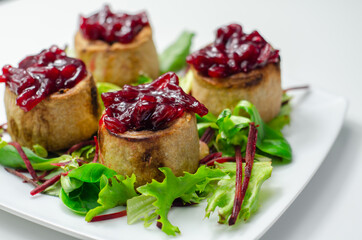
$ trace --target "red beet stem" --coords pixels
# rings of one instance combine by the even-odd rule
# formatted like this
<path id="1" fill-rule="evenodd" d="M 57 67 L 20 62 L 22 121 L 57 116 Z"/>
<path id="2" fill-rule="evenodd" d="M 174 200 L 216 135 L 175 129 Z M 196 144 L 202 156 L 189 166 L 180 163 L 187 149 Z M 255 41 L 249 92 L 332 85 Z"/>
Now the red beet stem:
<path id="1" fill-rule="evenodd" d="M 41 179 L 47 176 L 48 174 L 49 176 L 50 171 L 44 171 L 43 174 L 38 177 L 40 179 Z"/>
<path id="2" fill-rule="evenodd" d="M 94 141 L 96 146 L 94 158 L 92 162 L 95 163 L 98 161 L 98 155 L 99 157 L 98 153 L 99 149 L 99 145 L 97 139 L 96 135 L 95 137 L 94 135 Z"/>
<path id="3" fill-rule="evenodd" d="M 16 172 L 25 173 L 29 173 L 27 169 L 22 169 L 18 168 L 14 170 L 18 171 Z"/>
<path id="4" fill-rule="evenodd" d="M 212 160 L 213 159 L 218 158 L 222 156 L 222 153 L 220 152 L 215 152 L 217 153 L 212 153 L 208 155 L 199 161 L 200 164 L 204 164 Z"/>
<path id="5" fill-rule="evenodd" d="M 202 141 L 206 143 L 207 145 L 210 142 L 213 137 L 215 133 L 214 129 L 213 129 L 210 127 L 208 127 L 205 131 L 201 138 L 200 137 L 200 141 Z"/>
<path id="6" fill-rule="evenodd" d="M 125 210 L 119 212 L 108 214 L 100 215 L 93 217 L 93 219 L 89 222 L 94 222 L 107 220 L 112 219 L 123 217 L 127 215 L 127 211 Z"/>
<path id="7" fill-rule="evenodd" d="M 156 225 L 157 227 L 162 230 L 162 223 L 158 221 L 157 220 Z M 159 214 L 157 218 L 159 220 L 161 218 Z"/>
<path id="8" fill-rule="evenodd" d="M 80 167 L 82 165 L 85 164 L 89 163 L 81 159 L 76 159 L 76 160 L 78 163 Z"/>
<path id="9" fill-rule="evenodd" d="M 41 185 L 37 187 L 30 192 L 30 194 L 34 196 L 35 195 L 43 191 L 50 186 L 51 186 L 60 180 L 61 175 L 67 175 L 65 174 L 59 174 L 53 177 L 48 180 L 47 180 Z"/>
<path id="10" fill-rule="evenodd" d="M 45 177 L 49 175 L 51 172 L 52 171 L 44 171 L 43 174 L 38 177 L 38 180 L 41 181 L 45 182 L 46 181 Z"/>
<path id="11" fill-rule="evenodd" d="M 66 162 L 52 163 L 51 164 L 51 165 L 59 167 L 61 167 L 65 166 L 71 162 L 72 161 L 66 161 Z"/>
<path id="12" fill-rule="evenodd" d="M 15 175 L 16 176 L 20 177 L 22 179 L 26 182 L 30 183 L 34 186 L 37 187 L 39 186 L 36 182 L 31 179 L 27 177 L 21 173 L 13 169 L 9 168 L 5 168 L 7 167 L 3 168 L 8 172 Z"/>
<path id="13" fill-rule="evenodd" d="M 245 174 L 244 181 L 242 181 L 242 159 L 241 155 L 240 146 L 237 146 L 235 151 L 236 159 L 236 186 L 234 202 L 232 214 L 229 220 L 229 225 L 234 225 L 237 219 L 240 212 L 241 208 L 249 182 L 252 170 L 254 159 L 256 148 L 257 134 L 257 130 L 254 123 L 251 123 L 249 129 L 248 141 L 247 143 L 245 161 L 246 161 L 245 170 Z"/>
<path id="14" fill-rule="evenodd" d="M 198 204 L 194 202 L 186 203 L 180 198 L 177 198 L 173 201 L 172 206 L 173 207 L 184 207 L 191 206 L 196 204 Z"/>
<path id="15" fill-rule="evenodd" d="M 50 164 L 58 167 L 63 167 L 72 162 L 70 161 L 65 161 L 67 162 L 52 163 Z M 84 164 L 85 164 L 89 163 L 81 159 L 76 159 L 77 162 L 80 166 Z"/>
<path id="16" fill-rule="evenodd" d="M 287 101 L 283 101 L 281 104 L 281 106 L 283 106 L 289 103 L 289 100 L 285 100 Z"/>
<path id="17" fill-rule="evenodd" d="M 87 140 L 89 141 L 84 141 L 74 145 L 70 148 L 69 149 L 66 153 L 66 154 L 70 154 L 79 149 L 85 146 L 90 145 L 95 145 L 95 141 L 93 140 Z"/>
<path id="18" fill-rule="evenodd" d="M 239 145 L 235 147 L 236 170 L 236 179 L 235 192 L 234 203 L 233 207 L 232 214 L 229 220 L 229 225 L 233 225 L 235 222 L 240 211 L 242 202 L 242 193 L 241 189 L 242 185 L 242 163 L 241 148 Z"/>
<path id="19" fill-rule="evenodd" d="M 5 133 L 7 130 L 7 123 L 4 123 L 0 125 L 0 129 L 2 129 Z"/>
<path id="20" fill-rule="evenodd" d="M 14 146 L 23 160 L 25 164 L 27 169 L 31 176 L 34 180 L 38 180 L 38 177 L 35 171 L 32 166 L 30 161 L 21 147 L 19 143 L 15 142 L 11 142 L 8 144 Z"/>
<path id="21" fill-rule="evenodd" d="M 296 90 L 305 89 L 309 89 L 309 85 L 304 85 L 302 86 L 297 86 L 288 88 L 283 90 L 283 93 L 285 93 L 289 91 Z"/>
<path id="22" fill-rule="evenodd" d="M 216 163 L 214 162 L 222 163 L 227 162 L 231 162 L 235 161 L 235 157 L 220 157 L 213 159 L 205 163 L 208 166 L 212 166 Z"/>
<path id="23" fill-rule="evenodd" d="M 2 130 L 1 134 L 0 132 L 0 137 L 3 137 L 3 133 L 6 133 L 7 131 L 7 123 L 2 124 L 0 126 L 0 130 Z"/>

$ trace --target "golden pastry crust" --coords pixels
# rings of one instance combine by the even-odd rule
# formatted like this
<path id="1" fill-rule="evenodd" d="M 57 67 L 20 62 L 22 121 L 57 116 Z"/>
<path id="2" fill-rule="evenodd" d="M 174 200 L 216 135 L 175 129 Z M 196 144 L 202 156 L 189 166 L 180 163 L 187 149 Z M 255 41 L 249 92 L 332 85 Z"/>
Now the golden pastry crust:
<path id="1" fill-rule="evenodd" d="M 192 85 L 192 95 L 206 106 L 210 112 L 217 116 L 225 108 L 233 109 L 240 100 L 247 100 L 254 104 L 258 110 L 263 120 L 267 122 L 274 118 L 279 113 L 281 104 L 282 94 L 281 82 L 280 65 L 279 63 L 270 63 L 262 68 L 256 69 L 248 73 L 238 73 L 226 78 L 216 78 L 206 77 L 199 74 L 196 69 L 191 66 L 193 80 Z"/>
<path id="2" fill-rule="evenodd" d="M 194 173 L 197 169 L 199 165 L 199 142 L 195 114 L 185 113 L 183 116 L 173 122 L 172 125 L 165 129 L 156 131 L 130 131 L 120 134 L 114 134 L 108 131 L 104 124 L 99 128 L 99 136 L 100 162 L 106 166 L 116 171 L 120 174 L 130 176 L 134 173 L 137 178 L 137 186 L 143 185 L 155 179 L 162 182 L 164 175 L 157 169 L 161 167 L 169 167 L 176 176 L 182 176 L 184 171 Z"/>
<path id="3" fill-rule="evenodd" d="M 71 89 L 62 90 L 47 97 L 38 104 L 31 110 L 26 112 L 16 105 L 16 94 L 6 87 L 4 100 L 8 124 L 8 130 L 12 140 L 21 143 L 19 144 L 30 148 L 35 144 L 40 144 L 49 151 L 55 151 L 68 148 L 81 141 L 88 139 L 97 131 L 100 109 L 97 97 L 97 91 L 93 77 L 89 74 L 84 79 Z"/>
<path id="4" fill-rule="evenodd" d="M 126 44 L 118 43 L 109 44 L 100 40 L 88 40 L 84 38 L 82 34 L 78 31 L 75 36 L 75 49 L 77 57 L 84 61 L 88 69 L 93 75 L 96 81 L 112 83 L 122 87 L 125 84 L 129 84 L 136 83 L 140 74 L 144 74 L 154 79 L 159 76 L 159 66 L 158 57 L 155 46 L 152 39 L 152 29 L 148 26 L 142 29 L 131 43 Z"/>

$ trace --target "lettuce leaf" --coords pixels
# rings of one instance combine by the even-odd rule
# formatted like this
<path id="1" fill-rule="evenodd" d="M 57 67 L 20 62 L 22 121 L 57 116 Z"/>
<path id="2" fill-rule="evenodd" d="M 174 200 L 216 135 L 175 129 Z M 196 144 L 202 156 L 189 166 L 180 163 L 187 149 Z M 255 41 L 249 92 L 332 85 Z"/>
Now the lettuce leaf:
<path id="1" fill-rule="evenodd" d="M 214 116 L 208 114 L 202 118 L 198 117 L 198 126 L 199 136 L 201 136 L 208 126 L 216 129 L 216 136 L 214 141 L 208 145 L 214 145 L 216 150 L 222 152 L 224 156 L 234 156 L 234 145 L 240 145 L 244 153 L 246 144 L 249 125 L 250 122 L 254 122 L 258 127 L 257 149 L 260 156 L 268 157 L 274 159 L 281 159 L 285 162 L 289 162 L 292 157 L 292 151 L 290 145 L 277 128 L 273 128 L 264 123 L 254 105 L 244 99 L 236 105 L 233 112 L 227 108 L 220 114 L 216 120 Z M 280 127 L 281 123 L 274 123 Z"/>
<path id="2" fill-rule="evenodd" d="M 190 94 L 192 86 L 192 82 L 193 76 L 191 71 L 189 71 L 184 75 L 186 76 L 180 77 L 179 81 L 179 85 L 183 90 L 185 93 Z"/>
<path id="3" fill-rule="evenodd" d="M 159 57 L 160 65 L 160 70 L 161 74 L 172 71 L 173 72 L 175 72 L 181 70 L 186 64 L 186 58 L 189 54 L 190 52 L 190 48 L 192 43 L 192 39 L 194 35 L 194 33 L 186 31 L 183 31 L 176 41 L 174 42 L 169 46 L 161 53 Z"/>
<path id="4" fill-rule="evenodd" d="M 3 140 L 2 139 L 0 136 L 0 148 L 1 148 L 7 145 L 7 142 Z"/>
<path id="5" fill-rule="evenodd" d="M 0 141 L 0 164 L 6 167 L 26 169 L 25 163 L 18 152 L 14 146 L 8 144 L 4 141 Z M 72 157 L 68 155 L 63 155 L 59 157 L 53 158 L 49 158 L 49 159 L 41 157 L 34 153 L 31 149 L 25 147 L 21 147 L 30 161 L 34 169 L 42 171 L 47 170 L 51 170 L 58 167 L 50 164 L 60 162 L 68 158 Z"/>
<path id="6" fill-rule="evenodd" d="M 91 162 L 89 161 L 93 160 L 95 154 L 96 146 L 90 145 L 86 146 L 85 146 L 75 151 L 71 154 L 73 158 L 77 159 L 81 158 L 86 161 Z"/>
<path id="7" fill-rule="evenodd" d="M 197 195 L 197 192 L 203 192 L 210 181 L 219 179 L 226 175 L 225 173 L 218 169 L 213 169 L 201 166 L 194 175 L 186 172 L 184 176 L 180 177 L 176 177 L 169 168 L 165 167 L 159 169 L 165 174 L 165 178 L 162 183 L 154 180 L 150 183 L 136 189 L 143 195 L 127 201 L 127 207 L 129 222 L 133 223 L 139 218 L 144 217 L 144 221 L 146 222 L 154 220 L 155 216 L 159 216 L 158 222 L 162 223 L 162 231 L 169 235 L 175 235 L 180 232 L 179 228 L 170 223 L 167 217 L 169 211 L 175 199 L 180 198 L 186 202 L 199 202 L 203 199 Z M 138 203 L 137 207 L 133 206 Z M 154 209 L 154 213 L 150 213 L 153 211 Z M 150 206 L 151 204 L 155 207 Z"/>
<path id="8" fill-rule="evenodd" d="M 206 212 L 205 216 L 209 217 L 218 207 L 219 223 L 227 224 L 232 212 L 234 201 L 235 192 L 236 170 L 236 164 L 232 162 L 228 162 L 230 163 L 217 164 L 217 168 L 228 174 L 229 178 L 223 178 L 218 182 L 214 184 L 214 192 L 212 196 L 207 199 L 208 204 L 206 208 Z M 251 177 L 249 183 L 238 219 L 248 220 L 252 213 L 256 212 L 259 206 L 259 194 L 261 186 L 265 180 L 271 177 L 272 167 L 270 162 L 255 162 L 253 166 Z M 243 164 L 243 168 L 245 168 L 245 164 Z M 243 173 L 245 172 L 243 169 Z"/>
<path id="9" fill-rule="evenodd" d="M 39 144 L 37 144 L 33 145 L 33 147 L 34 153 L 43 158 L 49 157 L 48 156 L 48 152 L 44 147 Z"/>
<path id="10" fill-rule="evenodd" d="M 276 131 L 263 122 L 257 110 L 254 105 L 247 101 L 243 100 L 238 103 L 234 109 L 233 114 L 236 115 L 243 111 L 247 113 L 250 117 L 250 120 L 257 125 L 259 125 L 258 130 L 258 136 L 256 145 L 259 150 L 269 155 L 278 157 L 287 162 L 291 160 L 292 156 L 292 152 L 291 148 L 289 144 L 280 131 Z"/>
<path id="11" fill-rule="evenodd" d="M 93 183 L 100 182 L 101 177 L 104 175 L 108 178 L 112 177 L 116 175 L 116 173 L 114 170 L 110 169 L 103 165 L 98 163 L 88 163 L 90 164 L 85 164 L 80 167 L 69 172 L 68 177 L 76 179 L 85 182 Z"/>
<path id="12" fill-rule="evenodd" d="M 283 127 L 290 124 L 290 116 L 292 109 L 290 102 L 290 101 L 292 97 L 285 93 L 283 94 L 282 103 L 283 103 L 280 110 L 279 114 L 273 119 L 267 123 L 269 127 L 273 128 L 275 130 L 280 131 L 284 128 Z"/>
<path id="13" fill-rule="evenodd" d="M 136 176 L 133 174 L 130 178 L 126 178 L 120 175 L 114 176 L 108 179 L 105 175 L 103 175 L 100 184 L 101 191 L 99 193 L 97 202 L 101 205 L 91 210 L 86 214 L 85 220 L 89 222 L 97 215 L 108 209 L 114 208 L 114 207 L 126 204 L 127 200 L 137 196 L 134 186 L 135 181 L 136 183 Z"/>
<path id="14" fill-rule="evenodd" d="M 99 96 L 100 95 L 103 93 L 112 91 L 116 91 L 121 90 L 121 87 L 118 86 L 114 84 L 106 82 L 97 82 L 96 85 L 98 92 Z"/>
<path id="15" fill-rule="evenodd" d="M 62 186 L 59 196 L 65 206 L 69 208 L 72 211 L 78 214 L 84 215 L 90 210 L 100 205 L 97 203 L 98 195 L 98 194 L 100 190 L 98 186 L 96 184 L 90 183 L 85 182 L 80 185 L 80 187 L 68 193 L 67 194 Z"/>
<path id="16" fill-rule="evenodd" d="M 61 176 L 61 184 L 62 188 L 60 192 L 60 197 L 64 205 L 74 212 L 84 215 L 90 210 L 99 206 L 98 201 L 98 195 L 100 191 L 100 181 L 103 176 L 110 178 L 116 175 L 116 172 L 106 167 L 101 164 L 95 163 L 91 163 L 83 165 L 69 172 L 68 176 Z"/>
<path id="17" fill-rule="evenodd" d="M 128 224 L 132 224 L 136 222 L 140 219 L 143 219 L 145 227 L 146 227 L 150 226 L 155 219 L 156 219 L 157 215 L 154 211 L 158 208 L 152 204 L 157 200 L 156 198 L 152 196 L 140 195 L 141 196 L 134 197 L 128 200 L 127 203 L 127 222 Z"/>
<path id="18" fill-rule="evenodd" d="M 133 85 L 146 84 L 150 83 L 154 80 L 146 75 L 140 74 L 142 75 L 139 75 L 137 79 L 137 83 Z"/>
<path id="19" fill-rule="evenodd" d="M 91 163 L 83 165 L 69 172 L 68 176 L 62 176 L 61 183 L 62 188 L 59 196 L 64 204 L 71 210 L 79 214 L 86 215 L 86 221 L 91 221 L 93 217 L 108 209 L 121 205 L 125 205 L 127 200 L 137 195 L 134 186 L 136 179 L 135 174 L 130 177 L 125 177 L 121 175 L 117 175 L 115 171 L 108 168 L 101 164 L 95 163 Z"/>

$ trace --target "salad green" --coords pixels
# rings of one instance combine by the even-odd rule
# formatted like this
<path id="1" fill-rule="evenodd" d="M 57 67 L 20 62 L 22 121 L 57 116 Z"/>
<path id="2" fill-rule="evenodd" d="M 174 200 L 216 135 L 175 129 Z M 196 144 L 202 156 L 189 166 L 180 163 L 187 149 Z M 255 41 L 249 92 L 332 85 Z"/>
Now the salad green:
<path id="1" fill-rule="evenodd" d="M 245 152 L 245 148 L 247 140 L 247 136 L 249 123 L 254 122 L 258 127 L 258 132 L 257 145 L 258 155 L 274 159 L 279 159 L 285 162 L 291 161 L 292 155 L 292 151 L 290 145 L 277 128 L 273 128 L 263 122 L 255 106 L 246 100 L 241 100 L 236 106 L 232 112 L 230 109 L 225 109 L 217 118 L 210 113 L 203 117 L 198 117 L 198 128 L 200 138 L 207 128 L 211 127 L 217 132 L 216 136 L 210 145 L 216 148 L 216 150 L 223 153 L 223 156 L 234 156 L 234 146 L 239 145 L 243 147 L 241 151 Z M 246 114 L 249 117 L 245 117 Z"/>
<path id="2" fill-rule="evenodd" d="M 134 85 L 145 84 L 149 83 L 153 81 L 153 79 L 148 76 L 144 75 L 139 75 L 137 81 L 138 82 Z"/>
<path id="3" fill-rule="evenodd" d="M 190 50 L 194 33 L 186 31 L 185 31 L 181 33 L 181 34 L 174 43 L 173 43 L 162 52 L 159 57 L 160 65 L 160 70 L 161 74 L 168 72 L 176 72 L 182 69 L 186 64 L 186 57 L 190 54 Z"/>
<path id="4" fill-rule="evenodd" d="M 14 146 L 8 144 L 4 141 L 0 141 L 0 164 L 6 167 L 15 168 L 26 169 L 25 163 L 18 152 Z M 72 156 L 66 155 L 48 159 L 41 157 L 36 154 L 28 148 L 22 147 L 23 150 L 29 159 L 32 165 L 35 170 L 51 170 L 57 167 L 51 164 L 57 163 L 68 160 Z"/>
<path id="5" fill-rule="evenodd" d="M 234 200 L 235 190 L 236 168 L 236 164 L 233 162 L 221 163 L 223 164 L 216 163 L 216 168 L 226 173 L 228 177 L 213 183 L 214 191 L 212 195 L 207 200 L 208 204 L 206 208 L 206 217 L 207 217 L 218 208 L 219 223 L 227 224 L 232 212 Z M 254 162 L 253 168 L 248 187 L 244 199 L 238 219 L 248 220 L 252 213 L 256 212 L 259 206 L 259 194 L 261 186 L 265 180 L 267 180 L 271 176 L 272 170 L 271 162 Z M 245 164 L 243 164 L 243 169 L 245 169 Z"/>
<path id="6" fill-rule="evenodd" d="M 292 98 L 291 96 L 285 93 L 284 92 L 282 99 L 282 105 L 279 114 L 273 119 L 269 122 L 266 124 L 272 128 L 279 131 L 283 129 L 283 127 L 290 124 L 290 114 L 292 110 L 291 106 L 289 103 Z"/>
<path id="7" fill-rule="evenodd" d="M 127 200 L 137 195 L 134 188 L 134 184 L 136 180 L 135 176 L 125 177 L 121 175 L 117 175 L 115 171 L 110 169 L 99 163 L 90 163 L 81 166 L 69 172 L 68 176 L 62 176 L 61 181 L 61 186 L 60 197 L 63 203 L 71 210 L 76 213 L 86 215 L 86 220 L 91 221 L 93 217 L 108 209 L 121 205 L 125 205 Z"/>
<path id="8" fill-rule="evenodd" d="M 225 175 L 222 171 L 201 166 L 194 175 L 186 172 L 184 176 L 180 177 L 176 177 L 169 168 L 159 168 L 165 174 L 165 178 L 162 183 L 153 180 L 153 182 L 137 188 L 137 191 L 141 193 L 142 195 L 127 202 L 127 206 L 128 218 L 133 219 L 128 222 L 133 223 L 138 218 L 143 217 L 146 222 L 150 220 L 149 216 L 151 211 L 154 210 L 154 214 L 150 216 L 160 216 L 158 222 L 162 223 L 162 231 L 169 235 L 175 235 L 180 232 L 179 228 L 170 223 L 167 217 L 169 211 L 175 199 L 180 198 L 187 203 L 193 202 L 198 203 L 203 199 L 196 193 L 204 192 L 207 185 L 210 181 L 219 179 Z M 153 197 L 148 199 L 148 205 L 144 203 L 146 197 Z M 142 206 L 145 210 L 140 210 L 138 206 Z M 155 208 L 149 206 L 151 203 Z"/>
<path id="9" fill-rule="evenodd" d="M 34 146 L 33 144 L 33 149 L 35 154 L 43 158 L 47 158 L 48 157 L 48 153 L 46 149 L 39 144 L 35 144 Z"/>

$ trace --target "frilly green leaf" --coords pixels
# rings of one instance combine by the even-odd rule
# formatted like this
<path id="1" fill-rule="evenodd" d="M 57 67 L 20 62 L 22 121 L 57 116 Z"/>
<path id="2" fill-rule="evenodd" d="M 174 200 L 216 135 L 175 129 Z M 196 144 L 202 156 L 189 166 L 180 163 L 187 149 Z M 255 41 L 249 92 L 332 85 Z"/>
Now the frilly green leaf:
<path id="1" fill-rule="evenodd" d="M 282 107 L 281 118 L 274 121 L 271 125 L 273 128 L 264 123 L 259 114 L 255 106 L 246 100 L 241 100 L 235 107 L 233 111 L 226 109 L 221 112 L 217 119 L 212 115 L 201 117 L 197 117 L 199 135 L 200 137 L 209 126 L 216 130 L 215 139 L 208 144 L 214 146 L 216 150 L 223 153 L 223 156 L 234 156 L 234 146 L 239 145 L 244 153 L 247 140 L 249 124 L 250 122 L 254 122 L 258 127 L 257 147 L 259 155 L 263 155 L 265 157 L 276 159 L 282 159 L 286 163 L 290 161 L 292 157 L 292 151 L 290 145 L 279 130 L 279 129 L 285 125 L 286 118 L 289 122 L 289 115 L 290 111 L 286 110 Z"/>
<path id="2" fill-rule="evenodd" d="M 192 174 L 185 172 L 185 175 L 181 177 L 177 177 L 172 173 L 171 169 L 165 167 L 160 169 L 165 175 L 163 182 L 158 182 L 154 180 L 150 183 L 136 189 L 144 196 L 156 198 L 152 203 L 155 208 L 153 212 L 161 217 L 156 221 L 162 223 L 162 231 L 169 235 L 175 235 L 180 232 L 179 228 L 171 224 L 167 217 L 169 211 L 173 203 L 176 198 L 182 198 L 182 200 L 199 202 L 201 198 L 196 195 L 196 192 L 203 191 L 206 185 L 205 183 L 222 178 L 225 174 L 221 170 L 208 168 L 202 165 L 195 174 Z M 127 203 L 129 208 L 133 208 L 132 204 L 137 203 L 137 200 L 132 200 Z M 134 215 L 127 215 L 132 219 L 131 223 L 135 221 Z M 147 212 L 147 216 L 153 215 L 148 210 L 143 212 Z M 150 209 L 146 203 L 147 209 Z M 139 213 L 138 216 L 142 216 Z"/>
<path id="3" fill-rule="evenodd" d="M 229 178 L 222 178 L 219 182 L 215 183 L 215 191 L 211 197 L 207 199 L 208 203 L 206 208 L 206 212 L 205 216 L 207 217 L 218 208 L 219 222 L 224 224 L 228 222 L 232 212 L 234 201 L 235 192 L 236 170 L 236 163 L 224 163 L 222 164 L 217 164 L 217 167 L 221 169 L 222 172 L 228 173 Z M 251 214 L 257 211 L 259 204 L 259 194 L 261 186 L 265 180 L 271 176 L 272 168 L 270 162 L 255 162 L 253 167 L 251 176 L 248 187 L 244 199 L 240 213 L 238 218 L 241 219 L 247 220 Z M 243 168 L 245 168 L 245 164 L 243 164 Z M 245 172 L 243 169 L 243 173 Z"/>
<path id="4" fill-rule="evenodd" d="M 118 175 L 114 176 L 108 179 L 104 174 L 102 177 L 103 181 L 100 182 L 108 182 L 102 187 L 97 201 L 101 205 L 91 210 L 86 214 L 85 220 L 89 222 L 97 215 L 108 209 L 115 208 L 113 207 L 124 205 L 126 204 L 127 200 L 137 196 L 134 186 L 135 181 L 136 183 L 136 177 L 134 174 L 130 177 L 123 178 L 125 177 Z M 101 184 L 102 185 L 105 183 Z"/>

